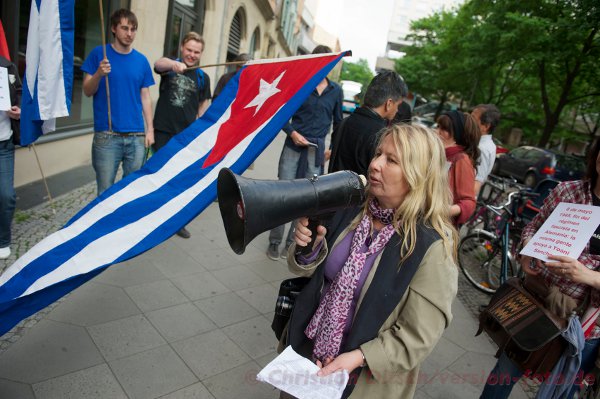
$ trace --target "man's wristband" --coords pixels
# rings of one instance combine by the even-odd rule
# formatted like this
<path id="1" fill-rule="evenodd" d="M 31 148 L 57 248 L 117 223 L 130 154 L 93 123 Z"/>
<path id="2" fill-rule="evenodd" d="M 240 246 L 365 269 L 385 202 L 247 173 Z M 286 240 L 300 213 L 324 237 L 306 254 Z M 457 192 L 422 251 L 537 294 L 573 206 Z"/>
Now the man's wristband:
<path id="1" fill-rule="evenodd" d="M 362 363 L 360 367 L 366 367 L 367 365 L 366 359 L 364 355 L 364 354 L 361 349 L 358 350 L 360 351 L 362 358 Z"/>

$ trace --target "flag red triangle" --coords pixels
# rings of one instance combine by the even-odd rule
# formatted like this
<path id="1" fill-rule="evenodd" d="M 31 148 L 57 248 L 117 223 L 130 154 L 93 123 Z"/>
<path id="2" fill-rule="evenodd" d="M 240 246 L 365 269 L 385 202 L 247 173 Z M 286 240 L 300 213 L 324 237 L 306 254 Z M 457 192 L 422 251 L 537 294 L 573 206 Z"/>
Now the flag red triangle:
<path id="1" fill-rule="evenodd" d="M 10 61 L 10 56 L 5 34 L 1 20 L 0 21 L 0 56 L 4 57 Z"/>

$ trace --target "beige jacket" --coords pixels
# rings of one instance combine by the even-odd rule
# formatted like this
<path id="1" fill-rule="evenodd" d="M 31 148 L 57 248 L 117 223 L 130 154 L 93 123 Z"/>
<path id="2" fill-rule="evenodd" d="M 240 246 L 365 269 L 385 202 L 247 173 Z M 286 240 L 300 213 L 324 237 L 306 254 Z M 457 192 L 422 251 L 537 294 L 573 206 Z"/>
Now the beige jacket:
<path id="1" fill-rule="evenodd" d="M 418 269 L 403 297 L 380 329 L 377 338 L 364 343 L 360 347 L 366 359 L 367 366 L 361 373 L 350 398 L 412 398 L 419 380 L 420 365 L 431 352 L 452 320 L 451 305 L 457 293 L 458 270 L 453 260 L 446 256 L 442 241 L 438 240 L 431 245 L 424 256 Z M 288 259 L 288 266 L 293 273 L 300 275 L 310 275 L 325 258 L 328 251 L 327 245 L 323 245 L 322 251 L 315 262 L 305 266 L 297 264 L 293 255 L 295 249 L 293 244 Z M 380 253 L 368 276 L 360 296 L 356 311 L 360 308 L 362 300 L 368 289 L 381 257 Z M 336 244 L 347 234 L 347 230 L 339 236 Z"/>

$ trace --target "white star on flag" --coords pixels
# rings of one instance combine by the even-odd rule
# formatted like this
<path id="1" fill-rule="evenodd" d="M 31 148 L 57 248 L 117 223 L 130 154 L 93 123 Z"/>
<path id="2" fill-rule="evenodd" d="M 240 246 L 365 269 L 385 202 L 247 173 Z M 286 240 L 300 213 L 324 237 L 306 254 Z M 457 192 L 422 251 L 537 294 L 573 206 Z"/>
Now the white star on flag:
<path id="1" fill-rule="evenodd" d="M 264 103 L 272 96 L 276 94 L 281 91 L 281 90 L 276 87 L 285 73 L 284 70 L 272 83 L 268 83 L 262 79 L 260 81 L 259 92 L 257 96 L 249 103 L 244 107 L 244 109 L 256 106 L 255 110 L 254 115 L 258 112 Z"/>

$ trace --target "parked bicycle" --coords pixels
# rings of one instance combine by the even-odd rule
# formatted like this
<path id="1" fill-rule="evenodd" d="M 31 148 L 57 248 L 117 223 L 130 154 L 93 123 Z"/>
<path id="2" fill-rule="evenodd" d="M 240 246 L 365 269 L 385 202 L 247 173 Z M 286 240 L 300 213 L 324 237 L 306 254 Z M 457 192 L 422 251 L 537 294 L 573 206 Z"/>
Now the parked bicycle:
<path id="1" fill-rule="evenodd" d="M 536 197 L 540 194 L 532 192 L 528 189 L 520 189 L 520 190 L 509 193 L 507 201 L 499 206 L 485 205 L 486 209 L 496 216 L 496 227 L 493 232 L 477 229 L 460 240 L 458 248 L 458 263 L 467 280 L 478 290 L 488 293 L 494 293 L 501 284 L 511 277 L 519 275 L 520 267 L 513 257 L 523 228 L 530 220 L 522 218 L 522 209 L 528 198 Z"/>
<path id="2" fill-rule="evenodd" d="M 481 188 L 477 200 L 477 206 L 472 216 L 462 225 L 460 230 L 461 236 L 466 236 L 477 230 L 495 231 L 496 223 L 496 215 L 485 206 L 490 205 L 498 206 L 504 203 L 510 190 L 524 188 L 524 186 L 518 184 L 516 180 L 512 178 L 505 178 L 489 174 L 488 178 Z"/>

